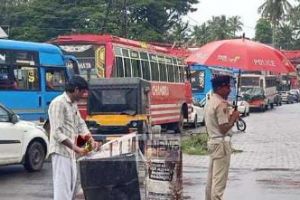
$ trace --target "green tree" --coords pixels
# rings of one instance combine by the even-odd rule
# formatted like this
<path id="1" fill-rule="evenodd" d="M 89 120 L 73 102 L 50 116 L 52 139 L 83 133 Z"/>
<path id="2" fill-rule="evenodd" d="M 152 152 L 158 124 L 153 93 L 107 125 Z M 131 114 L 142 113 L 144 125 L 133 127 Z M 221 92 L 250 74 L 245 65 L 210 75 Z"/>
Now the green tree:
<path id="1" fill-rule="evenodd" d="M 286 24 L 281 26 L 277 29 L 275 42 L 278 46 L 280 49 L 284 49 L 288 50 L 289 49 L 293 49 L 294 38 L 293 33 L 293 29 L 290 25 Z"/>
<path id="2" fill-rule="evenodd" d="M 229 26 L 227 22 L 227 19 L 225 15 L 221 15 L 223 16 L 213 16 L 212 19 L 207 22 L 209 27 L 210 35 L 209 34 L 210 40 L 221 40 L 230 38 L 230 30 Z"/>
<path id="3" fill-rule="evenodd" d="M 290 24 L 293 30 L 293 36 L 294 40 L 293 45 L 293 49 L 300 49 L 300 20 L 299 22 L 300 14 L 300 0 L 297 0 L 298 4 L 294 7 L 292 8 L 289 16 L 290 18 Z"/>
<path id="4" fill-rule="evenodd" d="M 209 28 L 206 23 L 201 24 L 203 25 L 198 26 L 194 26 L 191 35 L 191 41 L 190 41 L 193 46 L 201 46 L 209 42 Z"/>
<path id="5" fill-rule="evenodd" d="M 288 14 L 292 7 L 288 0 L 265 0 L 265 2 L 258 8 L 258 12 L 260 13 L 262 17 L 270 21 L 273 31 L 272 36 L 273 34 L 273 45 L 276 46 L 275 41 L 275 34 L 276 30 L 279 25 L 280 21 L 284 19 L 284 17 Z"/>
<path id="6" fill-rule="evenodd" d="M 272 43 L 272 28 L 270 22 L 263 18 L 260 18 L 257 22 L 256 26 L 255 27 L 255 40 L 261 42 L 261 43 L 270 44 Z"/>
<path id="7" fill-rule="evenodd" d="M 134 39 L 156 41 L 167 41 L 174 36 L 179 27 L 183 25 L 180 19 L 184 15 L 195 10 L 192 6 L 198 2 L 198 0 L 180 0 L 164 1 L 142 0 L 41 0 L 23 0 L 27 3 L 17 4 L 14 8 L 13 14 L 9 17 L 4 17 L 6 21 L 11 27 L 11 38 L 36 41 L 45 41 L 62 34 L 75 33 L 107 33 L 115 35 Z"/>
<path id="8" fill-rule="evenodd" d="M 222 16 L 213 16 L 211 19 L 204 23 L 199 26 L 194 26 L 191 32 L 191 35 L 190 44 L 200 46 L 212 41 L 217 40 L 229 39 L 236 38 L 236 34 L 237 32 L 242 30 L 242 24 L 240 16 L 234 16 L 227 19 L 228 18 L 224 15 L 220 15 Z"/>
<path id="9" fill-rule="evenodd" d="M 230 17 L 228 20 L 228 23 L 229 29 L 231 33 L 230 34 L 234 39 L 236 36 L 236 32 L 241 31 L 242 31 L 242 28 L 243 24 L 241 20 L 241 17 L 239 16 L 232 16 L 234 17 Z"/>

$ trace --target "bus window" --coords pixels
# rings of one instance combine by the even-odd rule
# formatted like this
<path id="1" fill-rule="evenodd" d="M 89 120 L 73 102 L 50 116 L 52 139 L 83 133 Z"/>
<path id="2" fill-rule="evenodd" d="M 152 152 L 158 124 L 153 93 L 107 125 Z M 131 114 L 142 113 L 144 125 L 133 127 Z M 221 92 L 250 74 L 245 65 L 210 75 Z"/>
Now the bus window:
<path id="1" fill-rule="evenodd" d="M 151 68 L 152 80 L 157 81 L 161 80 L 160 79 L 160 77 L 158 63 L 155 62 L 151 62 Z"/>
<path id="2" fill-rule="evenodd" d="M 174 66 L 174 82 L 180 82 L 179 73 L 179 68 L 177 64 L 177 60 L 174 58 L 172 58 L 172 62 Z"/>
<path id="3" fill-rule="evenodd" d="M 160 56 L 158 56 L 160 75 L 160 81 L 168 81 L 167 76 L 167 70 L 164 57 Z"/>
<path id="4" fill-rule="evenodd" d="M 140 62 L 141 61 L 134 59 L 131 60 L 132 63 L 132 67 L 133 77 L 142 77 L 141 73 L 141 69 Z"/>
<path id="5" fill-rule="evenodd" d="M 124 77 L 124 74 L 123 61 L 122 57 L 116 57 L 116 63 L 113 69 L 113 76 L 116 77 Z"/>
<path id="6" fill-rule="evenodd" d="M 123 57 L 124 61 L 125 66 L 124 64 L 125 68 L 125 77 L 131 77 L 131 66 L 130 59 L 128 58 L 124 58 Z"/>
<path id="7" fill-rule="evenodd" d="M 65 87 L 65 81 L 66 83 L 65 76 L 65 71 L 62 69 L 57 69 L 53 68 L 55 69 L 46 69 L 46 74 L 45 74 L 46 79 L 45 84 L 46 82 L 46 90 L 49 91 L 63 91 Z"/>
<path id="8" fill-rule="evenodd" d="M 15 78 L 12 72 L 10 67 L 8 66 L 0 66 L 0 89 L 6 89 L 4 90 L 12 89 L 16 89 L 16 87 L 17 87 Z"/>
<path id="9" fill-rule="evenodd" d="M 168 78 L 169 82 L 174 82 L 174 66 L 170 64 L 166 65 L 168 66 Z"/>
<path id="10" fill-rule="evenodd" d="M 14 75 L 16 78 L 17 86 L 16 86 L 18 90 L 39 90 L 40 88 L 40 83 L 38 73 L 38 69 L 35 67 L 23 66 L 19 66 L 14 69 Z"/>
<path id="11" fill-rule="evenodd" d="M 143 78 L 147 80 L 150 80 L 151 78 L 150 73 L 150 69 L 148 57 L 148 54 L 144 52 L 142 52 L 140 53 L 142 68 Z"/>
<path id="12" fill-rule="evenodd" d="M 142 77 L 141 68 L 140 59 L 139 61 L 139 56 L 138 52 L 134 51 L 131 51 L 130 54 L 132 66 L 132 76 L 135 77 Z"/>
<path id="13" fill-rule="evenodd" d="M 184 74 L 185 76 L 185 71 L 183 66 L 182 68 L 180 65 L 179 70 L 179 72 L 180 82 L 184 82 L 185 81 Z"/>
<path id="14" fill-rule="evenodd" d="M 150 69 L 149 62 L 147 61 L 142 60 L 142 64 L 143 78 L 147 80 L 150 80 L 151 79 L 150 74 Z"/>
<path id="15" fill-rule="evenodd" d="M 153 82 L 154 81 L 158 81 L 160 80 L 160 76 L 159 67 L 157 62 L 157 58 L 156 55 L 150 55 L 151 72 Z"/>
<path id="16" fill-rule="evenodd" d="M 205 76 L 204 71 L 191 71 L 191 79 L 192 89 L 195 90 L 200 91 L 204 91 L 204 78 Z"/>

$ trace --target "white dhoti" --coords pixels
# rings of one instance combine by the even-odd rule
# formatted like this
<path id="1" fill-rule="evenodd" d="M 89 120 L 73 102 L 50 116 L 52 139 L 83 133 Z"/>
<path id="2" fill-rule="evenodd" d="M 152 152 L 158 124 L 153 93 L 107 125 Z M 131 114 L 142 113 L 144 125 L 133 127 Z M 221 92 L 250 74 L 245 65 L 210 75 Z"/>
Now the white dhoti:
<path id="1" fill-rule="evenodd" d="M 57 154 L 52 154 L 52 160 L 53 182 L 53 190 L 54 200 L 70 200 L 75 199 L 77 174 L 77 171 L 76 160 Z"/>

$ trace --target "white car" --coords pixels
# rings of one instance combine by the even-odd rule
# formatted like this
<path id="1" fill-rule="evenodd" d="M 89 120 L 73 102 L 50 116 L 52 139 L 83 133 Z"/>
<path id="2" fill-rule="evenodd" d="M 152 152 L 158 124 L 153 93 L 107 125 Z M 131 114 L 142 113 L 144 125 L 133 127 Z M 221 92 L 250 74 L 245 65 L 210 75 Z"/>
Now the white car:
<path id="1" fill-rule="evenodd" d="M 186 124 L 191 125 L 196 128 L 200 124 L 204 124 L 204 105 L 200 105 L 199 103 L 193 102 L 192 108 L 191 112 L 189 116 L 189 120 L 187 121 L 186 119 L 185 122 Z"/>
<path id="2" fill-rule="evenodd" d="M 237 104 L 238 108 L 238 111 L 244 116 L 248 116 L 250 113 L 250 106 L 248 102 L 239 97 L 238 100 Z"/>
<path id="3" fill-rule="evenodd" d="M 31 122 L 19 120 L 18 116 L 10 110 L 0 104 L 0 165 L 23 164 L 25 168 L 29 171 L 37 171 L 41 169 L 43 165 L 44 161 L 47 157 L 48 153 L 48 138 L 45 131 L 42 128 Z"/>

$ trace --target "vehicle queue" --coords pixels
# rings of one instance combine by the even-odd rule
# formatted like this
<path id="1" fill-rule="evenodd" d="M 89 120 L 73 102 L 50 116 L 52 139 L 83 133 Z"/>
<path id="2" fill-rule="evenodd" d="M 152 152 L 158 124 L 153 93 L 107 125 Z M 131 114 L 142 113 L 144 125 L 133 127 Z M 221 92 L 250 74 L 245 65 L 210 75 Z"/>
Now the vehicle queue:
<path id="1" fill-rule="evenodd" d="M 104 110 L 88 107 L 87 99 L 80 104 L 82 115 L 88 119 L 93 132 L 97 127 L 101 130 L 113 130 L 115 134 L 123 126 L 122 130 L 148 132 L 152 125 L 160 125 L 167 129 L 182 133 L 184 124 L 192 124 L 195 128 L 200 124 L 204 125 L 203 111 L 205 103 L 209 98 L 211 90 L 210 79 L 220 74 L 230 74 L 232 78 L 232 93 L 229 101 L 238 105 L 238 109 L 242 115 L 248 116 L 252 108 L 256 107 L 263 111 L 271 109 L 276 105 L 280 106 L 284 102 L 289 103 L 300 102 L 300 90 L 281 82 L 280 76 L 250 73 L 244 70 L 239 77 L 236 70 L 222 67 L 212 67 L 201 65 L 185 66 L 183 58 L 172 54 L 168 49 L 140 42 L 112 36 L 82 35 L 59 37 L 52 42 L 60 47 L 61 49 L 54 45 L 3 40 L 0 41 L 0 77 L 1 101 L 8 109 L 4 107 L 1 116 L 1 127 L 16 126 L 22 122 L 23 126 L 33 127 L 38 134 L 26 137 L 16 132 L 16 138 L 2 139 L 7 147 L 13 144 L 22 144 L 26 142 L 27 148 L 17 151 L 17 157 L 10 163 L 23 163 L 28 170 L 40 170 L 42 161 L 47 157 L 48 143 L 44 139 L 40 128 L 23 122 L 18 116 L 22 119 L 47 121 L 47 109 L 52 99 L 63 91 L 63 85 L 73 74 L 80 74 L 88 80 L 93 79 L 136 77 L 136 85 L 140 84 L 138 80 L 144 80 L 146 86 L 141 93 L 126 93 L 123 82 L 118 86 L 125 96 L 120 96 L 120 92 L 109 91 L 105 90 L 106 94 L 101 94 Z M 109 122 L 105 119 L 109 114 L 113 120 Z M 241 87 L 237 88 L 237 81 L 241 82 Z M 93 115 L 88 115 L 87 110 L 91 110 Z M 132 117 L 140 113 L 143 117 Z M 137 100 L 141 102 L 136 104 L 131 103 Z M 111 97 L 116 98 L 119 102 L 115 102 Z M 82 40 L 87 41 L 82 46 Z M 236 96 L 238 89 L 240 95 Z M 117 106 L 112 108 L 114 102 Z M 2 162 L 0 164 L 11 164 Z M 69 53 L 70 56 L 63 55 Z"/>

